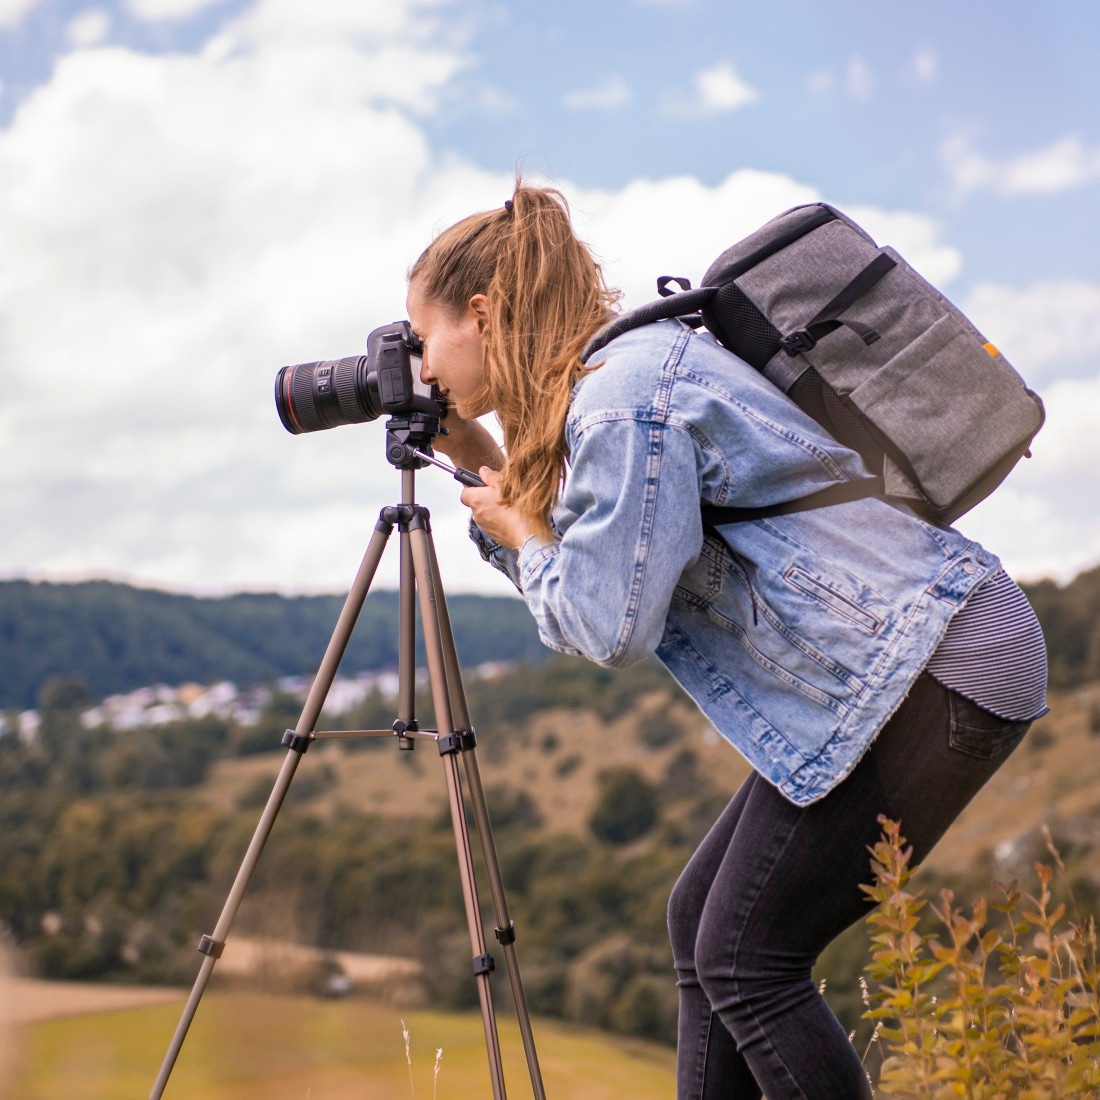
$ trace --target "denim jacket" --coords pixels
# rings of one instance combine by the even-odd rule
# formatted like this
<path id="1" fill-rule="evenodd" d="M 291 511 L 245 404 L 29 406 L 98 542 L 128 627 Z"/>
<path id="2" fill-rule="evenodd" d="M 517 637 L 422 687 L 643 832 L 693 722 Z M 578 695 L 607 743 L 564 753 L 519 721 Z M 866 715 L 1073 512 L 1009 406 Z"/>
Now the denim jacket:
<path id="1" fill-rule="evenodd" d="M 569 476 L 552 517 L 556 538 L 546 545 L 531 537 L 517 552 L 499 547 L 475 526 L 471 531 L 484 556 L 511 578 L 524 597 L 547 647 L 611 666 L 625 666 L 655 653 L 719 731 L 789 800 L 808 805 L 823 796 L 849 773 L 921 673 L 955 612 L 1000 563 L 995 556 L 953 529 L 928 524 L 906 510 L 873 498 L 723 527 L 721 540 L 703 530 L 699 503 L 738 507 L 766 506 L 867 474 L 858 455 L 836 442 L 757 371 L 678 321 L 666 321 L 629 331 L 605 347 L 603 364 L 578 382 L 566 421 Z"/>

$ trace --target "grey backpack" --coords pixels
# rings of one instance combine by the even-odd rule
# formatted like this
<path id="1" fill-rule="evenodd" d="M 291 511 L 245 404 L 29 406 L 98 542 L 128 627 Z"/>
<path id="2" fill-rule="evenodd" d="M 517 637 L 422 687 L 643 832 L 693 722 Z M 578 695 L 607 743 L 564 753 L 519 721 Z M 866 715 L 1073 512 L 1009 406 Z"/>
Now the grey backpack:
<path id="1" fill-rule="evenodd" d="M 812 204 L 789 209 L 722 253 L 704 274 L 704 285 L 693 290 L 686 278 L 659 278 L 660 299 L 617 317 L 595 336 L 583 353 L 586 361 L 616 336 L 640 325 L 676 315 L 696 327 L 703 324 L 723 346 L 761 372 L 842 443 L 859 452 L 874 476 L 762 509 L 703 509 L 712 524 L 787 513 L 871 495 L 902 501 L 936 522 L 950 523 L 991 493 L 1025 454 L 1045 417 L 1042 403 L 993 344 L 987 341 L 964 315 L 889 247 L 879 248 L 863 229 L 830 205 Z"/>

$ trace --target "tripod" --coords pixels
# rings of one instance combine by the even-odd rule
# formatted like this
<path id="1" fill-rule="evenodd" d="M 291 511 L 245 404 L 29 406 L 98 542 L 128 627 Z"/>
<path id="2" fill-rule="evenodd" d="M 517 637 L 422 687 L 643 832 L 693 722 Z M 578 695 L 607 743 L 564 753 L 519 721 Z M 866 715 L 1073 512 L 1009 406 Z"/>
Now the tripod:
<path id="1" fill-rule="evenodd" d="M 472 967 L 479 995 L 494 1100 L 504 1100 L 506 1094 L 490 979 L 496 964 L 486 948 L 461 780 L 464 773 L 493 903 L 495 935 L 503 951 L 535 1100 L 546 1100 L 515 949 L 515 930 L 508 911 L 475 752 L 476 738 L 469 717 L 426 508 L 415 503 L 415 470 L 433 459 L 424 453 L 439 430 L 437 419 L 414 416 L 387 422 L 387 459 L 401 471 L 402 503 L 383 508 L 297 723 L 282 739 L 286 756 L 213 932 L 202 936 L 197 948 L 205 957 L 151 1093 L 151 1100 L 161 1098 L 187 1033 L 302 756 L 315 739 L 327 736 L 395 737 L 401 749 L 413 749 L 417 740 L 435 741 L 444 766 L 472 955 Z M 315 726 L 384 551 L 395 526 L 400 533 L 398 716 L 390 730 L 317 733 Z M 437 730 L 422 730 L 415 716 L 415 613 L 418 599 Z M 481 483 L 465 471 L 452 471 L 459 481 Z"/>

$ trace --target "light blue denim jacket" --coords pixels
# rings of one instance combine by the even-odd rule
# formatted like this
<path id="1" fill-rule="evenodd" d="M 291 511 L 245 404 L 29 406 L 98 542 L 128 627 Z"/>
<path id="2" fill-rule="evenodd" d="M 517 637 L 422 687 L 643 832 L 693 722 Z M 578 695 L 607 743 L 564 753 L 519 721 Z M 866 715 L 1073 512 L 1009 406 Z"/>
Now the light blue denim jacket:
<path id="1" fill-rule="evenodd" d="M 529 538 L 518 552 L 499 547 L 475 526 L 471 531 L 484 556 L 516 582 L 548 647 L 611 666 L 626 666 L 654 652 L 720 732 L 790 801 L 806 805 L 822 797 L 848 774 L 907 693 L 965 599 L 1000 565 L 995 556 L 951 528 L 934 526 L 874 498 L 722 528 L 727 544 L 703 532 L 699 503 L 758 508 L 866 474 L 859 456 L 836 442 L 753 369 L 676 320 L 635 328 L 606 345 L 603 365 L 578 382 L 566 423 L 569 475 L 553 520 L 556 537 L 548 546 Z"/>

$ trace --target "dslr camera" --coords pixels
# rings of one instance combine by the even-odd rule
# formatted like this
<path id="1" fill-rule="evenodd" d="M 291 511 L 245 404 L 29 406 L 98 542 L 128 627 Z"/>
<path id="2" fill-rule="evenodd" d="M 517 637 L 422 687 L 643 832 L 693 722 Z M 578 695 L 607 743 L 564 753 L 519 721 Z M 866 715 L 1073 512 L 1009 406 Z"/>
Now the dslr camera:
<path id="1" fill-rule="evenodd" d="M 435 386 L 425 386 L 420 379 L 422 347 L 406 319 L 379 327 L 369 333 L 365 355 L 281 367 L 275 381 L 275 406 L 284 429 L 293 434 L 324 430 L 346 424 L 370 421 L 384 415 L 412 420 L 422 434 L 438 435 L 442 429 L 438 422 L 446 415 L 446 403 Z"/>

